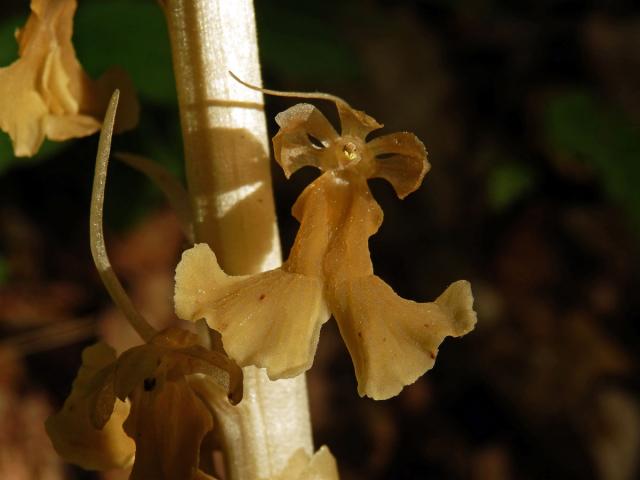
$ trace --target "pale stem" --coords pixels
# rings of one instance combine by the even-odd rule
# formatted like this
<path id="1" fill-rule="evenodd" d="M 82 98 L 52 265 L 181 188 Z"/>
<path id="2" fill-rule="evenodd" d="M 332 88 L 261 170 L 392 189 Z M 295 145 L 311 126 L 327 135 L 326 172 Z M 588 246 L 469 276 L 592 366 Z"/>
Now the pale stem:
<path id="1" fill-rule="evenodd" d="M 194 211 L 195 242 L 206 242 L 212 247 L 225 271 L 233 275 L 253 273 L 277 267 L 282 262 L 270 179 L 269 150 L 262 94 L 240 84 L 229 75 L 229 69 L 252 85 L 261 85 L 254 13 L 252 0 L 165 0 L 164 4 L 169 28 L 178 95 L 189 193 Z M 233 480 L 269 479 L 281 472 L 295 451 L 302 449 L 311 455 L 312 443 L 305 375 L 292 379 L 271 382 L 263 371 L 250 367 L 245 369 L 244 399 L 237 407 L 217 408 L 219 415 L 217 426 L 222 432 L 228 476 Z"/>

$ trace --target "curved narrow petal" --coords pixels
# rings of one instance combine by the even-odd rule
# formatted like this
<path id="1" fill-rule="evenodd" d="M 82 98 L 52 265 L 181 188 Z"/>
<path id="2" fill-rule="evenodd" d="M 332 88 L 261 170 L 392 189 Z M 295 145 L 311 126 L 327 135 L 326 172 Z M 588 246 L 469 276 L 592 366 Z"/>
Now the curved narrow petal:
<path id="1" fill-rule="evenodd" d="M 225 350 L 240 366 L 253 365 L 267 369 L 267 373 L 271 379 L 285 378 L 298 375 L 311 366 L 316 349 L 321 325 L 330 318 L 324 300 L 322 283 L 320 279 L 278 269 L 250 276 L 229 277 L 221 270 L 213 253 L 206 244 L 199 244 L 184 253 L 176 272 L 175 302 L 177 315 L 182 319 L 194 321 L 204 317 L 210 327 L 220 332 Z"/>
<path id="2" fill-rule="evenodd" d="M 209 411 L 193 392 L 186 379 L 182 377 L 174 381 L 160 382 L 137 389 L 132 393 L 131 400 L 132 405 L 131 412 L 124 425 L 124 429 L 130 437 L 134 439 L 136 446 L 135 460 L 130 480 L 173 480 L 177 479 L 194 480 L 214 479 L 198 469 L 200 446 L 205 435 L 213 429 L 213 421 Z"/>
<path id="3" fill-rule="evenodd" d="M 170 327 L 157 335 L 153 340 L 154 345 L 165 349 L 166 367 L 167 378 L 171 380 L 184 376 L 195 374 L 204 374 L 228 396 L 232 403 L 236 404 L 241 400 L 243 383 L 242 371 L 238 365 L 222 353 L 210 350 L 201 345 L 197 336 L 191 332 L 180 328 Z"/>
<path id="4" fill-rule="evenodd" d="M 74 382 L 71 393 L 65 402 L 62 409 L 47 420 L 45 426 L 48 434 L 57 452 L 64 460 L 90 470 L 104 470 L 114 468 L 122 468 L 130 464 L 135 452 L 135 444 L 123 431 L 123 423 L 129 412 L 129 404 L 113 399 L 110 406 L 103 405 L 108 412 L 108 417 L 100 430 L 91 423 L 92 409 L 91 398 L 96 389 L 102 388 L 103 384 L 94 378 L 101 372 L 106 371 L 115 360 L 115 352 L 104 344 L 99 343 L 84 350 L 82 365 Z"/>
<path id="5" fill-rule="evenodd" d="M 391 183 L 399 198 L 403 198 L 414 191 L 420 186 L 425 175 L 430 167 L 427 158 L 427 153 L 423 143 L 413 134 L 406 132 L 399 132 L 376 138 L 367 143 L 367 147 L 374 158 L 374 170 L 371 176 L 385 179 Z"/>
<path id="6" fill-rule="evenodd" d="M 322 147 L 313 143 L 310 136 L 325 146 L 337 137 L 337 132 L 323 114 L 314 105 L 303 103 L 294 106 L 276 115 L 276 123 L 281 127 L 273 139 L 274 154 L 277 162 L 282 167 L 287 178 L 297 170 L 305 166 L 312 166 L 322 169 L 327 167 L 323 163 Z"/>
<path id="7" fill-rule="evenodd" d="M 455 282 L 433 303 L 418 303 L 401 298 L 380 278 L 372 275 L 344 281 L 334 287 L 330 296 L 330 305 L 353 361 L 358 383 L 358 391 L 361 396 L 365 395 L 377 400 L 387 399 L 398 394 L 404 386 L 415 382 L 420 376 L 433 367 L 440 343 L 448 336 L 460 336 L 471 330 L 476 323 L 476 315 L 472 308 L 473 299 L 468 282 Z"/>
<path id="8" fill-rule="evenodd" d="M 134 347 L 121 354 L 117 362 L 114 382 L 115 393 L 118 398 L 123 399 L 127 398 L 135 389 L 142 385 L 146 379 L 154 377 L 156 371 L 161 363 L 166 352 L 162 349 L 150 343 Z"/>
<path id="9" fill-rule="evenodd" d="M 121 355 L 117 362 L 113 381 L 114 393 L 118 398 L 123 399 L 130 395 L 132 391 L 148 382 L 155 382 L 157 377 L 162 376 L 172 381 L 184 376 L 199 373 L 211 377 L 224 393 L 228 395 L 233 403 L 238 403 L 242 396 L 242 373 L 240 368 L 223 354 L 211 351 L 200 345 L 197 336 L 191 332 L 175 327 L 171 327 L 155 335 L 149 343 L 128 350 Z"/>

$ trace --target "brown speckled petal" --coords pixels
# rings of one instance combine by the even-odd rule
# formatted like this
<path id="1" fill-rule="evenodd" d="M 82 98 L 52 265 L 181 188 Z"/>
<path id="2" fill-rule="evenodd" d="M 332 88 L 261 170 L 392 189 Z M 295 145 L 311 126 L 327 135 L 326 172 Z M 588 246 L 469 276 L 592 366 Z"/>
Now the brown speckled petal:
<path id="1" fill-rule="evenodd" d="M 371 177 L 377 177 L 385 179 L 391 183 L 399 198 L 403 198 L 417 189 L 421 185 L 422 181 L 430 166 L 427 160 L 427 153 L 423 143 L 413 134 L 405 132 L 400 132 L 378 137 L 367 143 L 367 147 L 374 158 L 375 169 Z"/>
<path id="2" fill-rule="evenodd" d="M 387 399 L 396 395 L 406 386 L 416 381 L 420 376 L 433 367 L 440 343 L 448 336 L 460 336 L 471 330 L 476 323 L 476 315 L 472 308 L 473 299 L 468 282 L 462 281 L 452 284 L 443 295 L 434 302 L 418 303 L 401 298 L 385 283 L 378 277 L 373 275 L 344 281 L 332 288 L 330 305 L 352 358 L 358 382 L 358 391 L 361 396 L 365 395 L 377 400 Z"/>
<path id="3" fill-rule="evenodd" d="M 182 319 L 194 321 L 204 317 L 209 327 L 220 332 L 225 350 L 240 366 L 253 365 L 267 369 L 267 373 L 271 379 L 285 378 L 298 375 L 311 366 L 317 345 L 321 325 L 330 318 L 323 297 L 323 287 L 321 279 L 277 269 L 250 276 L 230 277 L 220 269 L 214 254 L 206 244 L 199 244 L 184 253 L 176 272 L 175 302 L 177 315 Z"/>

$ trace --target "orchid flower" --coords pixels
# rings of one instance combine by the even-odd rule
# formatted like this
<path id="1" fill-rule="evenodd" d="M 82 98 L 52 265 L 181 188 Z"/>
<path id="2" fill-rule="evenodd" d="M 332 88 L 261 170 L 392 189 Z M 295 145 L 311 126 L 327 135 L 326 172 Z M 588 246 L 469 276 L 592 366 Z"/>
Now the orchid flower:
<path id="1" fill-rule="evenodd" d="M 124 107 L 119 115 L 118 124 L 119 131 L 133 128 L 138 122 L 139 108 L 131 81 L 124 71 L 118 68 L 111 69 L 96 81 L 91 80 L 78 61 L 71 41 L 73 30 L 73 18 L 77 5 L 76 0 L 31 0 L 31 15 L 25 26 L 15 33 L 19 48 L 19 59 L 10 65 L 0 69 L 0 129 L 8 133 L 12 141 L 16 156 L 31 156 L 37 153 L 45 138 L 58 141 L 87 136 L 99 130 L 100 122 L 114 88 L 120 88 L 125 98 Z"/>
<path id="2" fill-rule="evenodd" d="M 367 240 L 382 224 L 383 213 L 366 184 L 369 178 L 380 177 L 390 182 L 399 197 L 403 198 L 418 188 L 429 167 L 425 147 L 414 134 L 403 132 L 386 135 L 367 141 L 367 135 L 383 126 L 365 113 L 354 109 L 341 99 L 327 94 L 287 93 L 261 90 L 272 94 L 329 100 L 337 107 L 341 125 L 339 134 L 317 107 L 306 103 L 298 104 L 275 116 L 280 129 L 273 139 L 275 157 L 287 177 L 303 166 L 314 166 L 324 172 L 303 191 L 291 211 L 301 224 L 288 259 L 280 268 L 250 276 L 228 276 L 221 269 L 214 254 L 206 244 L 198 244 L 184 253 L 176 272 L 175 304 L 178 317 L 193 321 L 204 318 L 209 327 L 220 332 L 226 352 L 241 366 L 252 365 L 265 368 L 271 379 L 294 377 L 312 365 L 321 327 L 333 314 L 353 361 L 360 395 L 382 400 L 397 395 L 404 386 L 412 383 L 434 365 L 440 343 L 448 336 L 461 336 L 473 329 L 476 319 L 470 287 L 467 281 L 454 282 L 434 302 L 418 303 L 401 298 L 384 281 L 374 274 Z"/>
<path id="3" fill-rule="evenodd" d="M 131 479 L 211 478 L 198 470 L 200 445 L 205 435 L 213 429 L 213 417 L 207 406 L 199 397 L 194 382 L 211 381 L 220 388 L 221 395 L 228 391 L 236 403 L 241 395 L 241 374 L 238 368 L 224 356 L 200 346 L 196 335 L 177 328 L 170 328 L 160 333 L 148 343 L 131 349 L 117 358 L 113 350 L 102 342 L 87 348 L 83 354 L 83 364 L 70 394 L 61 411 L 47 421 L 47 430 L 54 445 L 62 457 L 85 468 L 102 470 L 110 468 L 127 466 L 135 457 Z"/>

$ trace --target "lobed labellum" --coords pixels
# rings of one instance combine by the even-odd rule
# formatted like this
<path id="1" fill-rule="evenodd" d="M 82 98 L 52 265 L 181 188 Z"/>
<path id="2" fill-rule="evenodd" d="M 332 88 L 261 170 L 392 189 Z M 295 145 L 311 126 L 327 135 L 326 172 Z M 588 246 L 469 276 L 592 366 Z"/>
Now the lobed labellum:
<path id="1" fill-rule="evenodd" d="M 376 232 L 384 217 L 367 184 L 369 178 L 380 177 L 390 182 L 399 197 L 403 198 L 419 187 L 429 167 L 425 147 L 413 134 L 404 132 L 386 135 L 367 141 L 367 135 L 383 126 L 363 112 L 355 110 L 339 98 L 324 94 L 291 94 L 263 90 L 267 93 L 329 100 L 335 103 L 341 123 L 340 134 L 316 107 L 307 103 L 298 104 L 275 116 L 280 129 L 273 139 L 276 160 L 288 176 L 304 166 L 318 167 L 323 173 L 304 190 L 293 207 L 293 214 L 301 224 L 288 259 L 280 268 L 251 276 L 228 276 L 220 268 L 214 253 L 204 243 L 184 252 L 176 272 L 175 304 L 178 317 L 193 321 L 204 318 L 210 327 L 220 332 L 226 352 L 242 366 L 253 365 L 265 368 L 272 379 L 296 376 L 311 367 L 321 327 L 333 314 L 353 360 L 360 394 L 381 400 L 394 396 L 433 366 L 439 345 L 446 336 L 461 336 L 473 329 L 476 319 L 470 285 L 465 281 L 454 282 L 435 302 L 419 303 L 401 298 L 373 272 L 367 239 Z"/>

